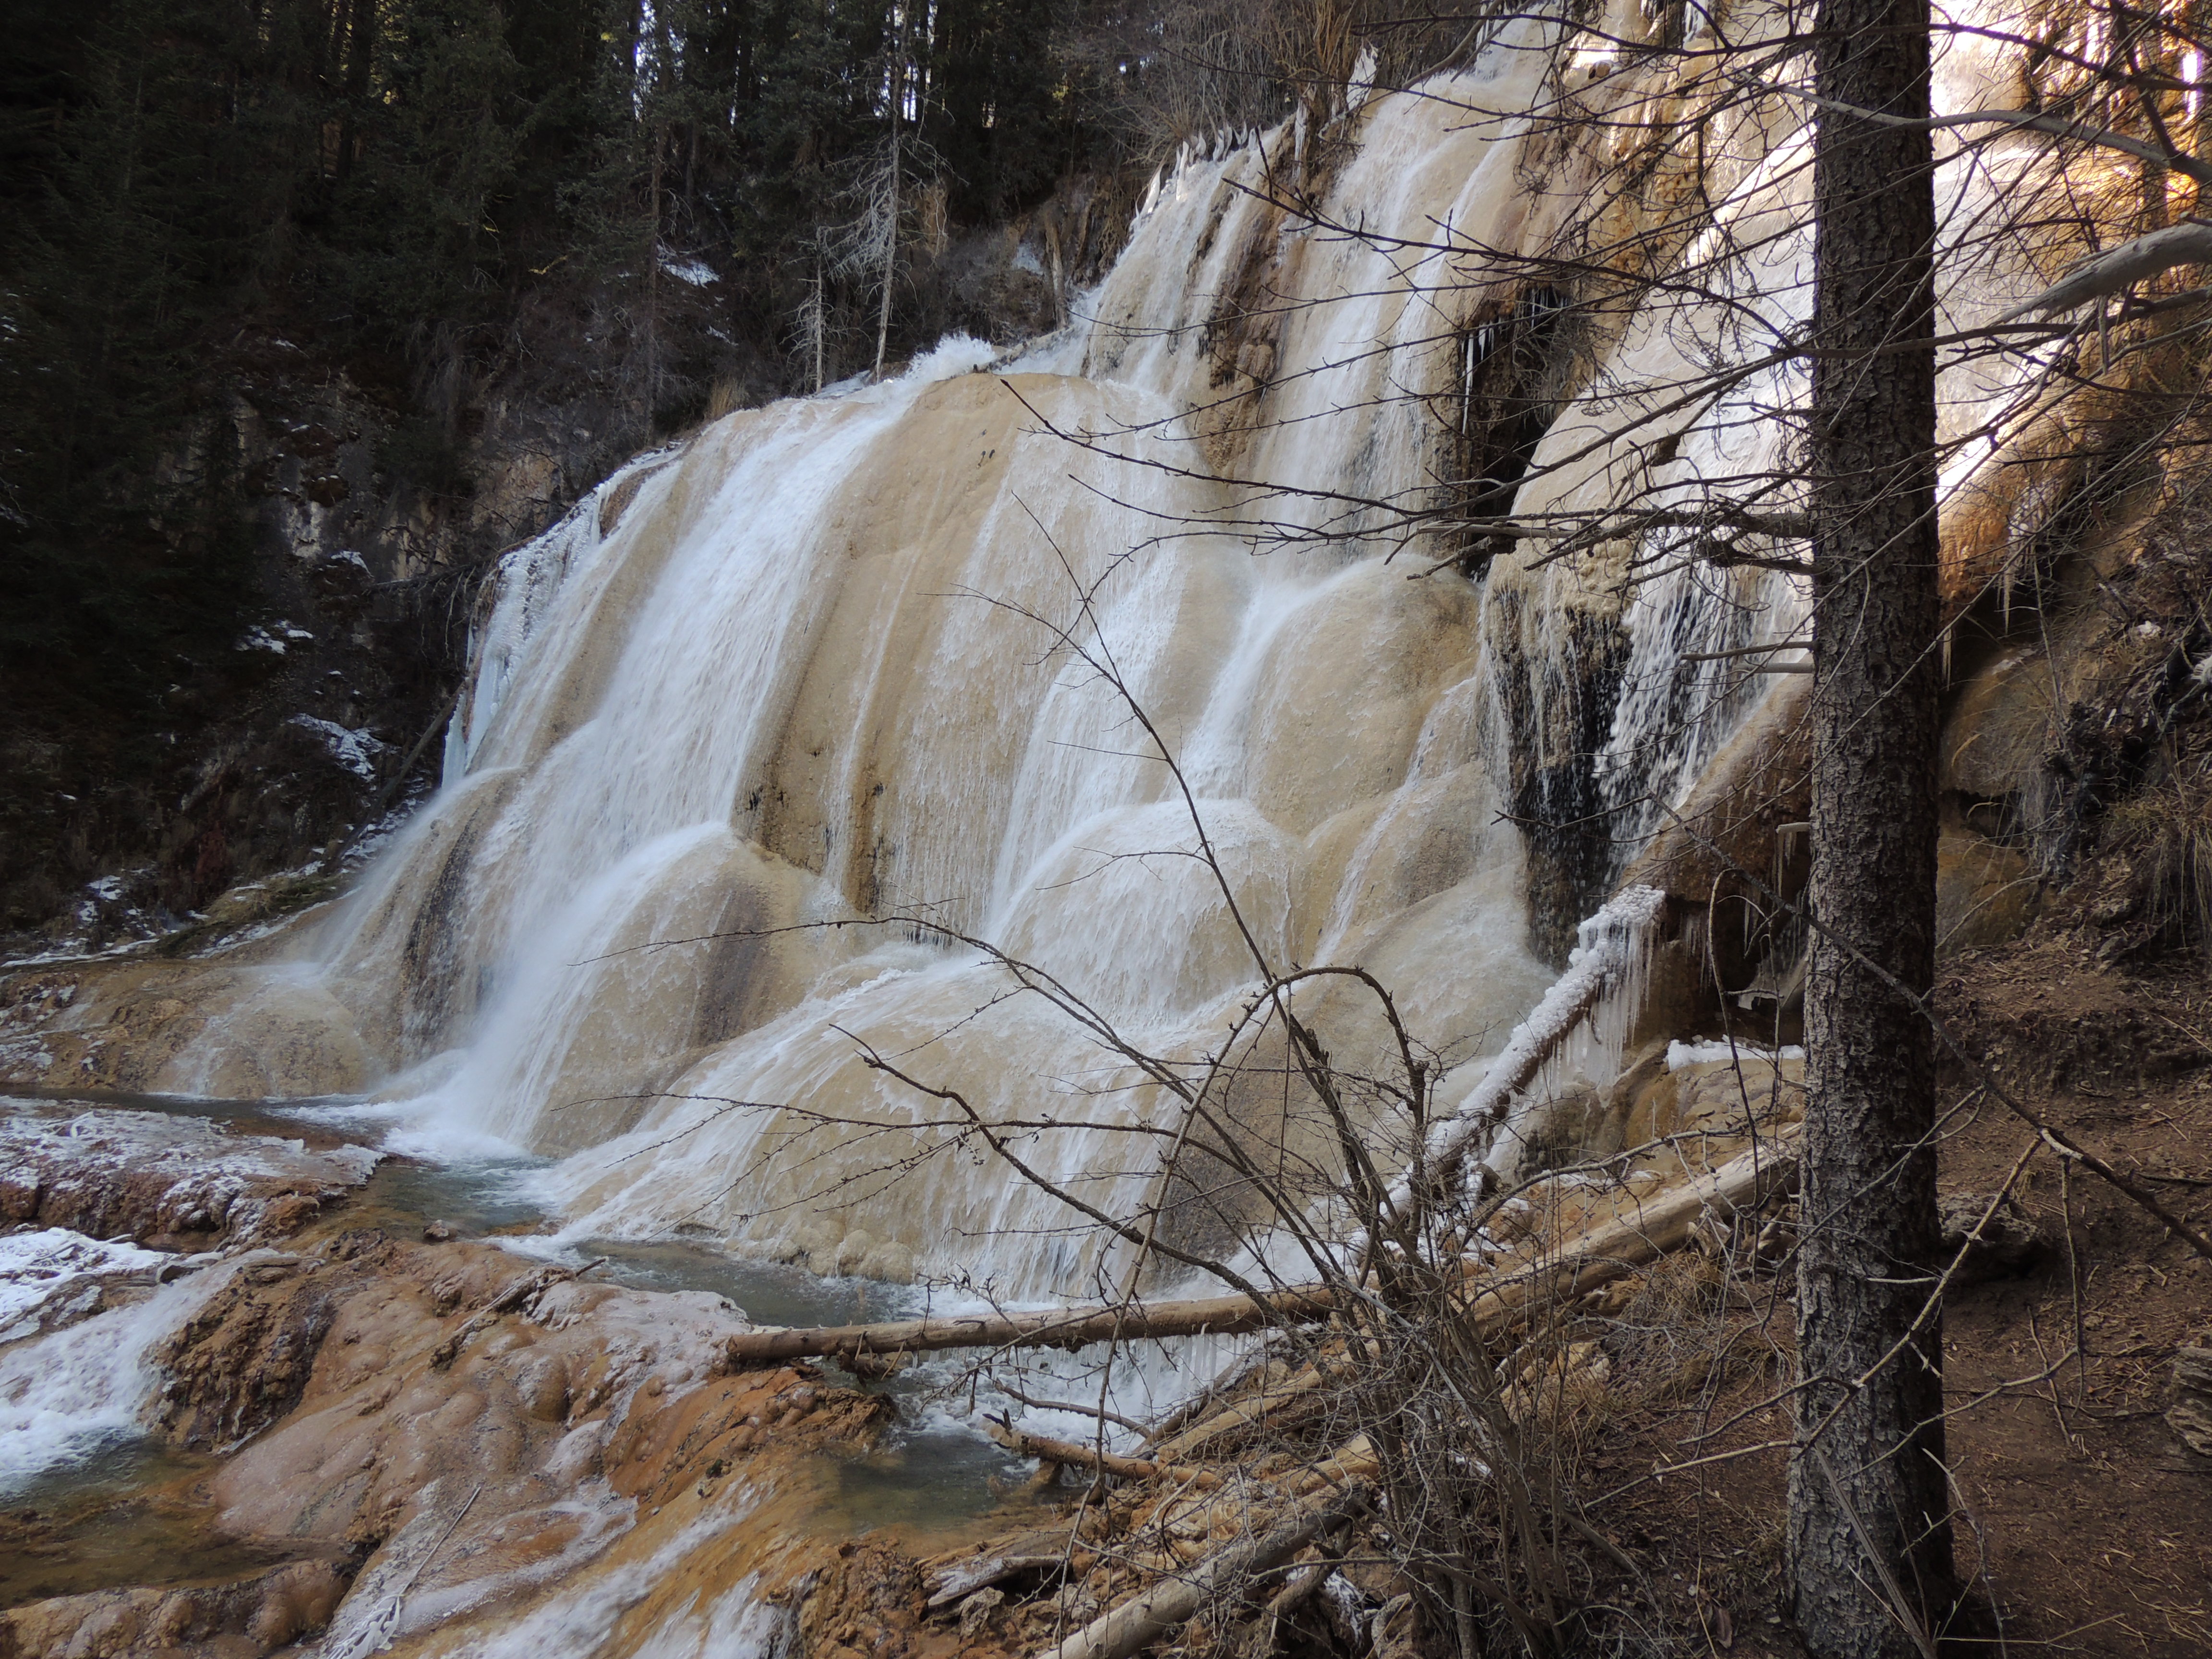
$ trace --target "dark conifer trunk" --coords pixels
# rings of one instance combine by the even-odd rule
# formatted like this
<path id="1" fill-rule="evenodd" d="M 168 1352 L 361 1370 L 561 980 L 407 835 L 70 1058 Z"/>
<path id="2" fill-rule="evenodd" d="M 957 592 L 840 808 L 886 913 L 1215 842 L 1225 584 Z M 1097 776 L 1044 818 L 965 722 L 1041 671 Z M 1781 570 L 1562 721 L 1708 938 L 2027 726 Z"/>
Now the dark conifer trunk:
<path id="1" fill-rule="evenodd" d="M 1858 952 L 1917 994 L 1933 978 L 1938 594 L 1931 280 L 1935 222 L 1930 136 L 1923 126 L 1882 125 L 1837 106 L 1921 120 L 1929 111 L 1928 0 L 1823 0 L 1819 15 L 1815 303 L 1820 356 L 1814 360 L 1808 460 L 1815 495 L 1816 599 L 1811 908 L 1818 922 L 1806 994 L 1809 1097 L 1802 1204 L 1798 1336 L 1804 1378 L 1790 1477 L 1790 1537 L 1797 1622 L 1815 1659 L 1905 1659 L 1947 1619 L 1953 1596 L 1948 1484 L 1943 1459 L 1941 1317 L 1923 1317 L 1936 1256 L 1934 1041 L 1918 1009 L 1854 958 Z"/>

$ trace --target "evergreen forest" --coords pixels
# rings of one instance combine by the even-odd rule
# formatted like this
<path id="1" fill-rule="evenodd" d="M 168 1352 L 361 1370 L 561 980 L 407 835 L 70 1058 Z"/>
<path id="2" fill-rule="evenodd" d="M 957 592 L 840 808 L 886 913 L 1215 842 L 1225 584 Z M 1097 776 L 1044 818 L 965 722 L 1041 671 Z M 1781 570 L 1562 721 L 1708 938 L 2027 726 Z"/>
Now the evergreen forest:
<path id="1" fill-rule="evenodd" d="M 962 261 L 976 235 L 1015 223 L 1072 182 L 1097 180 L 1095 223 L 1069 244 L 1067 281 L 1101 268 L 1145 173 L 1184 140 L 1276 118 L 1295 97 L 1294 33 L 1257 8 L 1052 0 L 21 0 L 0 76 L 0 692 L 16 711 L 0 836 L 29 863 L 76 842 L 62 884 L 145 842 L 132 828 L 75 823 L 70 810 L 98 778 L 159 771 L 178 715 L 225 719 L 242 704 L 233 641 L 270 606 L 256 574 L 255 466 L 229 413 L 276 376 L 337 385 L 377 408 L 377 477 L 425 524 L 449 516 L 478 483 L 469 455 L 494 387 L 507 404 L 598 405 L 594 466 L 729 409 L 879 367 L 954 329 L 1011 339 L 1054 319 L 1009 318 Z M 447 607 L 495 547 L 471 546 L 431 595 L 401 595 L 398 611 Z M 459 640 L 443 623 L 417 678 L 449 684 Z M 42 878 L 11 909 L 33 921 L 58 890 Z"/>

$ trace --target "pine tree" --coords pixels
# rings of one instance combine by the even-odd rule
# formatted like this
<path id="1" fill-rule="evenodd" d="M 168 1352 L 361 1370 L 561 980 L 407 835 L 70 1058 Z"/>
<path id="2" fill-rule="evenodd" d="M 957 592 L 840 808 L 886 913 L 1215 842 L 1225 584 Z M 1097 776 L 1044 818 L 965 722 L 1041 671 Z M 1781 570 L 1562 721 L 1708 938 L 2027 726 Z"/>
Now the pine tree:
<path id="1" fill-rule="evenodd" d="M 1823 0 L 1816 81 L 1823 102 L 1815 140 L 1815 356 L 1809 414 L 1816 617 L 1813 709 L 1812 949 L 1806 994 L 1808 1099 L 1803 1155 L 1797 1332 L 1803 1386 L 1790 1477 L 1790 1540 L 1797 1623 L 1815 1659 L 1908 1659 L 1944 1626 L 1954 1595 L 1943 1419 L 1942 1321 L 1936 1291 L 1936 1072 L 1933 1034 L 1920 1006 L 1934 979 L 1939 622 L 1933 277 L 1936 228 L 1926 0 Z"/>

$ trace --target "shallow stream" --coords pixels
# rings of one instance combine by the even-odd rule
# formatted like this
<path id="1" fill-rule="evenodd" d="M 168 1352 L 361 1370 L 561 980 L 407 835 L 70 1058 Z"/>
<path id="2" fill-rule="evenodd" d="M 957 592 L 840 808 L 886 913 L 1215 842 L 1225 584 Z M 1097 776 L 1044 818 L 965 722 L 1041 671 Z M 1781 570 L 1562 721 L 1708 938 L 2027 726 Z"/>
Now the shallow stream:
<path id="1" fill-rule="evenodd" d="M 46 1467 L 0 1474 L 1 1532 L 26 1534 L 0 1555 L 0 1607 L 121 1584 L 172 1583 L 232 1577 L 286 1558 L 282 1548 L 214 1540 L 194 1486 L 217 1460 L 176 1453 L 123 1413 L 85 1410 L 82 1428 Z M 338 1212 L 343 1224 L 416 1238 L 434 1220 L 460 1237 L 495 1240 L 524 1255 L 592 1266 L 591 1272 L 640 1290 L 708 1291 L 737 1304 L 757 1324 L 812 1325 L 905 1316 L 925 1309 L 927 1291 L 729 1255 L 699 1240 L 564 1238 L 535 1188 L 546 1160 L 521 1157 L 440 1163 L 390 1155 Z M 964 1420 L 976 1401 L 944 1398 L 960 1378 L 959 1362 L 947 1358 L 879 1380 L 861 1380 L 829 1364 L 831 1381 L 894 1398 L 899 1415 L 870 1451 L 828 1459 L 808 1529 L 846 1534 L 887 1526 L 908 1534 L 944 1535 L 992 1510 L 1021 1484 L 1022 1465 Z M 100 1091 L 19 1091 L 46 1103 L 151 1111 L 209 1119 L 240 1133 L 306 1141 L 311 1147 L 377 1142 L 388 1115 L 354 1101 L 229 1100 Z M 147 1318 L 155 1300 L 182 1297 L 185 1280 L 92 1317 L 63 1333 L 14 1345 L 12 1371 L 34 1372 L 35 1351 L 73 1336 L 73 1348 L 90 1346 L 102 1325 L 135 1322 L 149 1349 L 167 1324 Z M 25 1422 L 15 1432 L 67 1433 L 61 1425 Z"/>

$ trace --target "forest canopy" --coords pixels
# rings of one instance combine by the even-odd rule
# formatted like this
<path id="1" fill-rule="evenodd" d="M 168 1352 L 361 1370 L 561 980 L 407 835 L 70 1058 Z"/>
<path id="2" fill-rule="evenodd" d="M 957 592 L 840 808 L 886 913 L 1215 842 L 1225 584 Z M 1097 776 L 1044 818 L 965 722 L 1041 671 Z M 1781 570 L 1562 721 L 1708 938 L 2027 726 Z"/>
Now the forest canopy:
<path id="1" fill-rule="evenodd" d="M 1267 9 L 1052 0 L 941 0 L 921 10 L 867 0 L 24 0 L 0 67 L 0 191 L 11 234 L 0 240 L 0 650 L 20 677 L 103 703 L 130 702 L 236 629 L 252 544 L 221 408 L 258 357 L 285 351 L 382 399 L 393 416 L 379 460 L 429 493 L 465 491 L 471 398 L 495 378 L 613 403 L 636 441 L 724 406 L 868 366 L 884 266 L 847 256 L 889 132 L 900 131 L 901 235 L 935 241 L 1030 211 L 1074 178 L 1142 168 L 1209 123 L 1265 119 L 1289 107 L 1296 65 L 1253 43 L 1289 38 Z M 894 264 L 893 351 L 977 320 Z"/>

